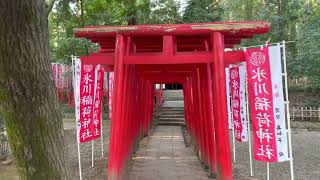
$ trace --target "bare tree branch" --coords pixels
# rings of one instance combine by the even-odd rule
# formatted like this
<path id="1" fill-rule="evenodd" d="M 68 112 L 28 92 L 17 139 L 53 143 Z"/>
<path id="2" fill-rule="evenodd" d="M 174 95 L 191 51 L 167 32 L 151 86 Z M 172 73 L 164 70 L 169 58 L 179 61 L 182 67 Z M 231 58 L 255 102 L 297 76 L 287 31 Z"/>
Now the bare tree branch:
<path id="1" fill-rule="evenodd" d="M 210 5 L 213 7 L 217 5 L 222 1 L 220 0 L 216 1 L 214 4 Z"/>
<path id="2" fill-rule="evenodd" d="M 46 2 L 47 12 L 47 17 L 48 17 L 53 8 L 54 4 L 55 4 L 56 0 L 49 0 Z"/>

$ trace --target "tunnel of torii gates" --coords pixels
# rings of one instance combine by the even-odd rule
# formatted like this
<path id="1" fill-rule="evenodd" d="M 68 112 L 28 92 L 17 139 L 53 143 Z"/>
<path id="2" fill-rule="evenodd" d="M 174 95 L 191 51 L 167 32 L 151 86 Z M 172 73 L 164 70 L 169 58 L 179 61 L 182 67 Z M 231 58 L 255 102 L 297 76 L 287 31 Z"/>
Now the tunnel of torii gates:
<path id="1" fill-rule="evenodd" d="M 107 65 L 108 69 L 114 72 L 114 84 L 110 140 L 108 167 L 108 179 L 121 179 L 125 174 L 127 163 L 130 159 L 134 146 L 143 136 L 147 136 L 153 116 L 154 100 L 154 84 L 178 83 L 183 85 L 185 120 L 186 125 L 192 140 L 199 149 L 200 158 L 202 162 L 209 166 L 212 173 L 216 174 L 219 180 L 229 180 L 233 179 L 230 147 L 228 131 L 225 68 L 230 64 L 234 64 L 245 61 L 244 51 L 227 51 L 227 48 L 232 48 L 246 38 L 252 38 L 254 35 L 268 33 L 271 23 L 258 21 L 260 22 L 232 22 L 189 24 L 159 25 L 109 26 L 93 26 L 73 29 L 76 37 L 89 39 L 91 42 L 100 44 L 100 50 L 87 56 L 81 56 L 82 64 L 102 64 Z"/>

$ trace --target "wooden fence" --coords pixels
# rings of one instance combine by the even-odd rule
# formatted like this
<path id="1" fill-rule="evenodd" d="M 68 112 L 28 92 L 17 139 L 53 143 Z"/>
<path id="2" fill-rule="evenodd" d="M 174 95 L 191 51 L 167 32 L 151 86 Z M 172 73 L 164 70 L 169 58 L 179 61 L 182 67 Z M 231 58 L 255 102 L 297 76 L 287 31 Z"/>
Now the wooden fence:
<path id="1" fill-rule="evenodd" d="M 305 88 L 320 87 L 320 82 L 315 80 L 315 79 L 302 78 L 299 78 L 295 79 L 288 79 L 288 86 L 292 88 Z"/>
<path id="2" fill-rule="evenodd" d="M 290 108 L 290 116 L 293 121 L 320 121 L 320 107 L 294 107 Z"/>

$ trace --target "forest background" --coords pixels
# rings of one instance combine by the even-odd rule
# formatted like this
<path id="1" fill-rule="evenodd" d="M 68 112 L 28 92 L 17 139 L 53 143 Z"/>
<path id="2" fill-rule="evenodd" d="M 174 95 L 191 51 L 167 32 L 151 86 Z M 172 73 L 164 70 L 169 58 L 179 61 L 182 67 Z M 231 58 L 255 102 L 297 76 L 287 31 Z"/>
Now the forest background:
<path id="1" fill-rule="evenodd" d="M 56 0 L 50 13 L 48 18 L 49 22 L 50 42 L 50 56 L 52 62 L 71 63 L 71 55 L 85 55 L 91 52 L 96 51 L 97 47 L 86 40 L 74 38 L 73 33 L 73 28 L 77 27 L 101 25 L 121 25 L 144 24 L 170 24 L 193 23 L 223 21 L 267 21 L 272 22 L 271 31 L 267 34 L 245 41 L 241 45 L 242 47 L 263 44 L 270 38 L 271 43 L 280 42 L 284 40 L 289 42 L 287 45 L 287 56 L 289 79 L 297 79 L 299 78 L 308 79 L 312 91 L 319 90 L 320 78 L 320 0 L 222 0 L 218 1 L 212 0 L 118 0 Z"/>

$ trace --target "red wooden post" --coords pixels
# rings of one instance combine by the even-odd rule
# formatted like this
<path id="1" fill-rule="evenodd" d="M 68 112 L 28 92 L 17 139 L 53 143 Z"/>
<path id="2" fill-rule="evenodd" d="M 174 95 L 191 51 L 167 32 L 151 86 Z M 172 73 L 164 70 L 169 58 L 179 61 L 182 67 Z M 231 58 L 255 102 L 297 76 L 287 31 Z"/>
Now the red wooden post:
<path id="1" fill-rule="evenodd" d="M 200 75 L 199 68 L 197 68 L 196 71 L 196 78 L 197 87 L 196 85 L 197 94 L 197 98 L 199 106 L 199 112 L 198 110 L 199 116 L 198 115 L 199 121 L 199 130 L 200 140 L 199 138 L 200 144 L 201 160 L 204 161 L 206 161 L 205 144 L 204 134 L 203 130 L 204 125 L 203 124 L 204 119 L 203 114 L 203 109 L 201 97 L 200 77 Z"/>
<path id="2" fill-rule="evenodd" d="M 203 132 L 204 150 L 204 155 L 205 159 L 204 163 L 207 165 L 208 165 L 210 161 L 209 148 L 208 129 L 208 123 L 207 105 L 206 103 L 207 99 L 206 94 L 207 94 L 205 90 L 206 90 L 205 85 L 206 81 L 205 70 L 203 66 L 202 65 L 199 69 L 200 85 L 200 95 L 202 106 L 203 111 L 199 112 L 203 114 L 202 126 Z"/>
<path id="3" fill-rule="evenodd" d="M 212 92 L 213 94 L 212 87 L 212 77 L 210 63 L 206 64 L 207 72 L 207 82 L 208 100 L 208 108 L 209 112 L 208 113 L 210 118 L 209 123 L 210 130 L 208 135 L 210 136 L 211 148 L 210 155 L 211 153 L 211 171 L 216 174 L 217 170 L 216 168 L 217 164 L 216 148 L 215 131 L 214 121 L 213 110 L 213 105 Z"/>
<path id="4" fill-rule="evenodd" d="M 119 155 L 120 159 L 119 163 L 120 177 L 122 177 L 124 172 L 123 173 L 123 169 L 126 164 L 126 163 L 128 156 L 129 143 L 129 139 L 126 135 L 126 131 L 122 130 L 124 129 L 128 129 L 128 115 L 129 109 L 128 111 L 128 106 L 129 100 L 128 102 L 129 86 L 129 65 L 124 65 L 124 78 L 123 83 L 122 96 L 121 109 L 119 110 L 120 114 L 119 128 L 120 127 L 121 127 L 119 130 L 119 134 L 118 141 L 119 139 L 122 145 L 120 145 Z"/>
<path id="5" fill-rule="evenodd" d="M 192 77 L 188 78 L 188 91 L 189 99 L 188 97 L 189 106 L 189 110 L 190 126 L 191 140 L 195 140 L 196 136 L 195 130 L 194 119 L 194 107 L 192 87 Z"/>
<path id="6" fill-rule="evenodd" d="M 225 75 L 225 68 L 223 56 L 224 48 L 223 36 L 220 32 L 215 32 L 212 36 L 213 50 L 214 62 L 212 67 L 214 75 L 214 101 L 215 105 L 214 106 L 214 111 L 216 114 L 215 121 L 216 139 L 217 143 L 218 161 L 217 167 L 218 173 L 218 180 L 233 180 L 232 171 L 232 166 L 230 148 L 228 129 L 227 112 L 226 96 Z"/>
<path id="7" fill-rule="evenodd" d="M 121 159 L 121 157 L 119 157 L 118 151 L 119 145 L 118 143 L 120 142 L 118 138 L 119 136 L 119 131 L 121 127 L 119 127 L 120 115 L 120 109 L 122 101 L 123 78 L 123 72 L 124 50 L 125 44 L 124 40 L 124 36 L 120 34 L 117 35 L 117 36 L 115 56 L 115 81 L 113 97 L 113 104 L 111 125 L 110 148 L 109 154 L 108 173 L 108 179 L 111 180 L 118 180 L 120 177 L 120 170 L 119 163 L 120 165 L 119 159 Z"/>
<path id="8" fill-rule="evenodd" d="M 199 121 L 200 117 L 199 112 L 199 103 L 197 99 L 196 98 L 198 97 L 197 92 L 197 83 L 196 81 L 197 75 L 196 71 L 194 71 L 192 80 L 192 84 L 193 102 L 193 117 L 195 133 L 195 140 L 199 148 L 201 147 L 200 134 L 200 125 Z"/>
<path id="9" fill-rule="evenodd" d="M 202 86 L 201 91 L 202 89 L 202 94 L 204 107 L 204 111 L 205 123 L 205 134 L 207 150 L 206 151 L 208 157 L 207 164 L 211 166 L 212 158 L 212 153 L 211 155 L 212 147 L 212 139 L 210 135 L 210 131 L 212 131 L 211 127 L 210 126 L 210 121 L 212 121 L 211 117 L 210 116 L 209 94 L 208 89 L 208 85 L 207 70 L 206 66 L 202 66 L 201 68 Z"/>
<path id="10" fill-rule="evenodd" d="M 183 90 L 184 106 L 184 112 L 185 122 L 186 126 L 189 131 L 190 134 L 190 128 L 189 113 L 189 101 L 188 97 L 189 99 L 188 94 L 187 83 L 186 81 L 183 85 Z"/>
<path id="11" fill-rule="evenodd" d="M 186 126 L 189 131 L 190 134 L 190 124 L 189 109 L 189 101 L 188 97 L 189 99 L 188 94 L 187 83 L 186 81 L 183 85 L 183 89 L 184 101 L 184 113 Z"/>

